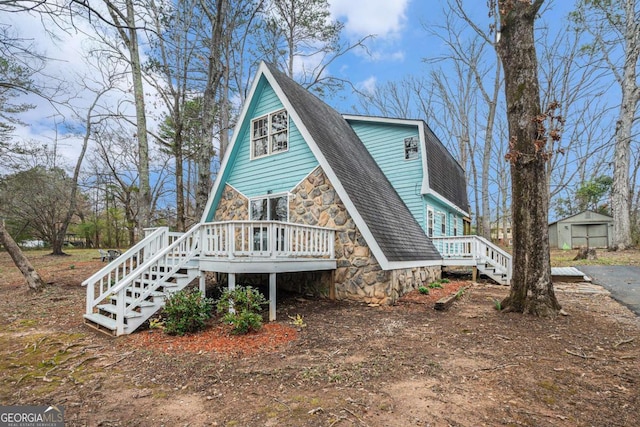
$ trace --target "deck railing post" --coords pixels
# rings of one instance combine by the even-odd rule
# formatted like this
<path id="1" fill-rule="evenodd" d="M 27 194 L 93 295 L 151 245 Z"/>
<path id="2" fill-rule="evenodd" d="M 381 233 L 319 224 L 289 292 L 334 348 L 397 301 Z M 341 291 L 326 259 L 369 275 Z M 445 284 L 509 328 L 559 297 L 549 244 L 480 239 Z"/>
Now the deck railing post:
<path id="1" fill-rule="evenodd" d="M 86 294 L 86 314 L 91 314 L 93 311 L 93 307 L 95 295 L 95 283 L 91 283 L 86 286 L 87 289 Z"/>
<path id="2" fill-rule="evenodd" d="M 268 224 L 268 244 L 270 256 L 272 258 L 276 258 L 277 240 L 277 233 L 276 229 L 277 229 L 276 225 L 273 221 Z"/>
<path id="3" fill-rule="evenodd" d="M 227 231 L 228 247 L 227 245 L 228 256 L 231 260 L 235 258 L 235 227 L 234 223 L 229 223 L 227 226 Z"/>
<path id="4" fill-rule="evenodd" d="M 126 293 L 124 288 L 118 292 L 117 296 L 116 309 L 116 335 L 120 335 L 124 334 L 124 329 L 125 307 L 125 297 Z"/>

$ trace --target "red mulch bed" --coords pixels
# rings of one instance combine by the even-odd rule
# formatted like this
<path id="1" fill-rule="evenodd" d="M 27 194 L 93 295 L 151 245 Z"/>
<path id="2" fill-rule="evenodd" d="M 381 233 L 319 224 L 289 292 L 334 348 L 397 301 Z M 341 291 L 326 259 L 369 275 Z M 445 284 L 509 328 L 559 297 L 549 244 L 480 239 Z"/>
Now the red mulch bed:
<path id="1" fill-rule="evenodd" d="M 130 344 L 137 347 L 162 351 L 167 353 L 174 352 L 189 352 L 201 354 L 209 352 L 228 355 L 250 355 L 259 352 L 273 351 L 298 338 L 298 331 L 293 327 L 277 323 L 264 324 L 259 331 L 241 335 L 233 335 L 228 327 L 221 325 L 214 325 L 199 333 L 182 336 L 170 336 L 159 330 L 149 330 L 129 335 Z"/>
<path id="2" fill-rule="evenodd" d="M 417 289 L 410 292 L 401 297 L 397 302 L 401 303 L 430 304 L 433 305 L 437 301 L 442 298 L 458 292 L 462 287 L 469 286 L 470 282 L 468 281 L 453 281 L 441 284 L 442 288 L 429 288 L 429 294 L 422 294 Z"/>
<path id="3" fill-rule="evenodd" d="M 223 355 L 242 355 L 246 356 L 255 354 L 274 351 L 293 341 L 298 340 L 298 330 L 291 326 L 278 323 L 266 323 L 259 331 L 241 335 L 232 334 L 229 326 L 212 323 L 207 329 L 199 333 L 182 336 L 171 336 L 158 329 L 148 330 L 135 333 L 129 336 L 129 344 L 136 347 L 161 351 L 166 353 L 181 352 L 188 352 L 201 354 L 210 352 Z M 469 281 L 454 281 L 447 283 L 442 283 L 442 288 L 429 288 L 429 294 L 423 294 L 415 290 L 401 297 L 398 302 L 403 303 L 432 305 L 441 298 L 457 292 L 462 288 L 469 285 Z"/>

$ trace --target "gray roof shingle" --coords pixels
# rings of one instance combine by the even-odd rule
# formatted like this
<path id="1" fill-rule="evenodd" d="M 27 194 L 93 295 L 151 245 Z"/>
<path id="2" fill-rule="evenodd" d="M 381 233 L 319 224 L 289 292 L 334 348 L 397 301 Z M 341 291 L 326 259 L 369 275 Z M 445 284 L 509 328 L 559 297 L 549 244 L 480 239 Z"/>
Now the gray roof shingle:
<path id="1" fill-rule="evenodd" d="M 427 157 L 427 165 L 429 184 L 430 188 L 454 204 L 465 212 L 469 213 L 469 207 L 464 170 L 433 132 L 426 123 L 423 122 Z"/>
<path id="2" fill-rule="evenodd" d="M 302 121 L 302 125 L 306 128 L 373 236 L 385 257 L 391 262 L 408 261 L 437 260 L 441 259 L 440 254 L 425 233 L 351 127 L 339 113 L 271 65 L 267 65 L 268 69 Z"/>

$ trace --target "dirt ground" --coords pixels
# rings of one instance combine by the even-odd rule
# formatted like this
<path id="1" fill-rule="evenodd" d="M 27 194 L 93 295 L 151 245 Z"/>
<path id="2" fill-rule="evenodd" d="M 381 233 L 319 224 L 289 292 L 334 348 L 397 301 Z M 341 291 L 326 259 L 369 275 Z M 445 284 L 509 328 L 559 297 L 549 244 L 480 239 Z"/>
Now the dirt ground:
<path id="1" fill-rule="evenodd" d="M 220 352 L 210 346 L 178 348 L 162 344 L 163 336 L 158 330 L 113 339 L 83 325 L 84 291 L 79 283 L 102 266 L 98 260 L 79 260 L 73 257 L 31 256 L 50 285 L 40 295 L 29 294 L 5 252 L 0 254 L 0 405 L 54 404 L 64 406 L 67 426 L 566 426 L 640 426 L 640 320 L 598 286 L 578 284 L 556 284 L 557 297 L 569 315 L 547 320 L 496 311 L 494 301 L 505 297 L 509 288 L 483 283 L 465 283 L 466 290 L 448 311 L 434 311 L 432 302 L 414 294 L 394 306 L 375 307 L 292 296 L 279 300 L 277 327 L 268 328 L 252 337 L 256 351 L 241 351 L 247 343 Z M 460 284 L 453 282 L 443 292 L 454 292 Z"/>

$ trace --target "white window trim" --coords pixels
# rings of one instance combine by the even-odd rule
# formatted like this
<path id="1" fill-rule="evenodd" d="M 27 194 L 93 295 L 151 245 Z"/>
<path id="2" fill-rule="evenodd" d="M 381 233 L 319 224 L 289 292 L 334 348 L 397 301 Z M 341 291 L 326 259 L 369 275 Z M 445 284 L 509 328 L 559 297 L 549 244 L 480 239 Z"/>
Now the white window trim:
<path id="1" fill-rule="evenodd" d="M 250 159 L 253 160 L 289 151 L 290 143 L 290 115 L 286 108 L 281 108 L 252 119 L 250 123 Z M 287 125 L 286 129 L 287 137 L 287 146 L 286 150 L 279 150 L 274 152 L 272 149 L 271 137 L 275 134 L 271 132 L 272 128 L 272 117 L 283 111 L 287 113 Z M 254 141 L 260 138 L 254 138 L 253 132 L 254 126 L 254 122 L 267 118 L 267 132 L 266 136 L 267 140 L 267 153 L 258 156 L 254 155 L 255 150 L 254 147 Z"/>
<path id="2" fill-rule="evenodd" d="M 416 136 L 411 136 L 413 137 L 407 137 L 403 139 L 404 159 L 406 161 L 412 161 L 416 160 L 420 158 L 420 138 Z M 407 148 L 407 141 L 411 139 L 415 139 L 416 143 L 415 148 L 415 153 L 413 157 L 407 157 L 408 152 Z"/>
<path id="3" fill-rule="evenodd" d="M 427 207 L 427 216 L 426 220 L 427 224 L 426 230 L 428 238 L 429 237 L 433 237 L 435 225 L 435 213 L 433 208 L 429 207 Z M 431 220 L 431 228 L 430 225 L 430 218 Z M 431 230 L 431 232 L 428 231 Z"/>
<path id="4" fill-rule="evenodd" d="M 447 222 L 447 216 L 445 212 L 443 212 L 439 211 L 438 214 L 440 218 L 441 222 L 440 227 L 440 231 L 442 236 L 447 236 L 447 229 L 449 228 Z"/>
<path id="5" fill-rule="evenodd" d="M 458 226 L 458 219 L 457 215 L 453 214 L 451 214 L 453 227 L 453 236 L 458 236 L 459 227 Z"/>
<path id="6" fill-rule="evenodd" d="M 288 208 L 290 200 L 290 193 L 286 192 L 282 192 L 284 193 L 266 194 L 259 196 L 249 198 L 249 221 L 259 221 L 252 218 L 252 209 L 251 207 L 253 202 L 256 201 L 266 199 L 278 198 L 282 197 L 286 198 L 287 204 L 287 214 L 285 222 L 289 222 L 289 208 Z M 267 212 L 267 218 L 269 215 L 269 209 Z M 273 219 L 266 219 L 269 221 L 273 221 Z"/>

